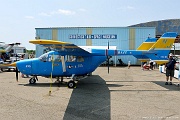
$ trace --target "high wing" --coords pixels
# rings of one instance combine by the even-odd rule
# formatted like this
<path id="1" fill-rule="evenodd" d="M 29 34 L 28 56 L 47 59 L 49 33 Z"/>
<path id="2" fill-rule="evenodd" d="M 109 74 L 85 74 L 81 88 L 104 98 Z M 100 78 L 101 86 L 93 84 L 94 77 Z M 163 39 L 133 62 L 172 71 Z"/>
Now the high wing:
<path id="1" fill-rule="evenodd" d="M 43 46 L 47 48 L 51 48 L 49 49 L 60 52 L 62 55 L 75 55 L 86 56 L 90 56 L 91 54 L 91 53 L 85 50 L 74 44 L 73 44 L 66 42 L 59 41 L 55 40 L 47 40 L 43 39 L 39 39 L 37 40 L 30 40 L 29 43 L 38 44 Z"/>

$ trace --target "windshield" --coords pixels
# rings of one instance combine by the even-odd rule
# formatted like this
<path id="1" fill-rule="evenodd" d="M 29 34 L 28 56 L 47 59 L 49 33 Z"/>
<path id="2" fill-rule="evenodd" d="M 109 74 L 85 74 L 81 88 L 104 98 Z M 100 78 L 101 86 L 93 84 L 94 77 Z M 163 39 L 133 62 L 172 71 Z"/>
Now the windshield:
<path id="1" fill-rule="evenodd" d="M 56 54 L 48 53 L 46 53 L 42 55 L 39 57 L 40 60 L 46 62 L 46 61 L 49 62 L 53 61 L 57 62 L 61 62 L 61 56 Z"/>
<path id="2" fill-rule="evenodd" d="M 48 53 L 46 53 L 42 55 L 38 58 L 42 61 L 47 61 L 48 55 Z"/>

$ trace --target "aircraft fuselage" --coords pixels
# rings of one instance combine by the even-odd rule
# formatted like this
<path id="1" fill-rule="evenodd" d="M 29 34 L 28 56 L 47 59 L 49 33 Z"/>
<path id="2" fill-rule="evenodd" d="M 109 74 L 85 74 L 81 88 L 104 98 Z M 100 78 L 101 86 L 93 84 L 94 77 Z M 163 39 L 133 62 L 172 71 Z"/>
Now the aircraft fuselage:
<path id="1" fill-rule="evenodd" d="M 69 56 L 60 55 L 55 52 L 51 52 L 49 53 L 44 55 L 38 58 L 30 59 L 19 61 L 16 63 L 19 70 L 20 71 L 24 74 L 38 76 L 43 76 L 48 77 L 51 75 L 51 71 L 53 76 L 53 77 L 64 76 L 72 76 L 72 74 L 75 74 L 77 76 L 86 75 L 89 73 L 93 72 L 100 64 L 106 60 L 106 56 L 76 56 L 72 55 L 72 56 L 67 55 Z M 73 61 L 73 56 L 76 59 L 74 60 Z"/>

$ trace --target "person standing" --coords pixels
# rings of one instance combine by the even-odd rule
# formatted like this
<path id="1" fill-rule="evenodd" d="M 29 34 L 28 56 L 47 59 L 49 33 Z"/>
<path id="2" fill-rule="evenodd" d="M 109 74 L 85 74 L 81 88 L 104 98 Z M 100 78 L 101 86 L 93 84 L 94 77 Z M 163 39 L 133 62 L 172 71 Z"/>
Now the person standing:
<path id="1" fill-rule="evenodd" d="M 153 70 L 153 61 L 150 59 L 149 65 L 150 63 L 150 70 Z"/>
<path id="2" fill-rule="evenodd" d="M 153 61 L 153 69 L 157 68 L 156 67 L 156 63 L 157 62 Z"/>
<path id="3" fill-rule="evenodd" d="M 130 67 L 130 61 L 128 61 L 128 70 Z"/>
<path id="4" fill-rule="evenodd" d="M 167 62 L 165 66 L 166 68 L 166 81 L 165 85 L 169 85 L 167 84 L 172 85 L 172 78 L 174 77 L 174 73 L 176 61 L 173 57 L 173 55 L 171 52 L 169 55 L 169 59 L 168 64 Z M 168 83 L 169 78 L 170 78 L 170 82 Z"/>

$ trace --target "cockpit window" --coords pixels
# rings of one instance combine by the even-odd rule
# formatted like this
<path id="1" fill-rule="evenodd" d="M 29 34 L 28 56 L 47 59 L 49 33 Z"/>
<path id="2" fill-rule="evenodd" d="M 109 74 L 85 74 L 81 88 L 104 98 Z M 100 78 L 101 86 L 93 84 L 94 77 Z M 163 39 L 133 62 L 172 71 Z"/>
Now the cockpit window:
<path id="1" fill-rule="evenodd" d="M 42 55 L 38 58 L 42 61 L 47 62 L 53 62 L 51 61 L 57 62 L 61 62 L 61 56 L 59 55 L 57 55 L 46 53 Z"/>
<path id="2" fill-rule="evenodd" d="M 49 60 L 47 59 L 48 57 L 48 53 L 46 53 L 42 55 L 39 57 L 40 60 L 45 62 Z"/>
<path id="3" fill-rule="evenodd" d="M 57 54 L 55 55 L 56 54 L 46 53 L 42 55 L 38 58 L 42 61 L 45 62 L 53 62 L 51 61 L 58 62 L 62 62 L 62 56 Z M 84 62 L 84 58 L 81 56 L 67 55 L 65 57 L 65 61 L 68 62 Z"/>

